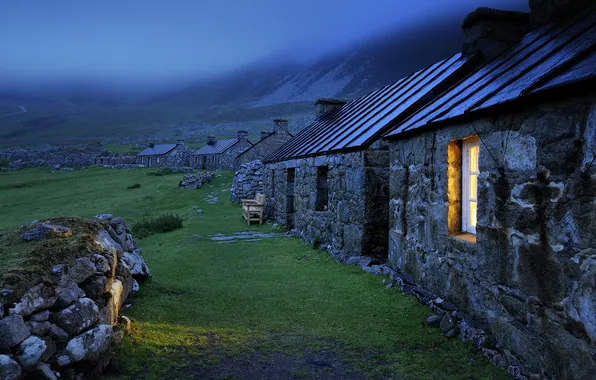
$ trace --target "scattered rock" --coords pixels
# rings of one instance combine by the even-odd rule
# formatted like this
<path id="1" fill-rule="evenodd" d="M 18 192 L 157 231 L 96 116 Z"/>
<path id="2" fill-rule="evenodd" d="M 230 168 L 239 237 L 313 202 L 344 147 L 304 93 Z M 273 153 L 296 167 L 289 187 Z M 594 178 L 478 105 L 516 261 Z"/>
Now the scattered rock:
<path id="1" fill-rule="evenodd" d="M 179 187 L 187 189 L 197 189 L 202 188 L 205 184 L 210 183 L 213 179 L 215 175 L 211 172 L 201 172 L 197 174 L 186 174 L 183 178 L 179 185 Z"/>
<path id="2" fill-rule="evenodd" d="M 21 376 L 22 372 L 21 368 L 17 362 L 13 360 L 10 356 L 4 355 L 0 355 L 0 379 L 7 380 L 18 380 Z"/>
<path id="3" fill-rule="evenodd" d="M 28 231 L 24 232 L 21 236 L 23 240 L 29 241 L 36 240 L 44 240 L 52 238 L 66 238 L 72 236 L 72 230 L 66 227 L 57 225 L 47 224 L 41 224 L 36 227 Z"/>
<path id="4" fill-rule="evenodd" d="M 0 350 L 7 349 L 16 345 L 24 340 L 30 336 L 30 332 L 25 323 L 21 315 L 11 315 L 0 320 Z"/>
<path id="5" fill-rule="evenodd" d="M 196 212 L 198 214 L 202 214 L 205 212 L 201 209 L 197 209 Z"/>
<path id="6" fill-rule="evenodd" d="M 440 325 L 442 318 L 441 316 L 435 315 L 431 315 L 426 319 L 426 323 L 431 326 L 436 326 L 434 327 L 440 326 Z"/>
<path id="7" fill-rule="evenodd" d="M 101 220 L 110 221 L 113 217 L 113 215 L 111 214 L 99 214 L 94 217 Z"/>
<path id="8" fill-rule="evenodd" d="M 99 310 L 96 304 L 89 298 L 82 298 L 77 300 L 74 304 L 53 314 L 54 323 L 65 331 L 71 336 L 79 334 L 86 329 L 92 326 L 99 318 Z"/>
<path id="9" fill-rule="evenodd" d="M 356 265 L 361 267 L 365 267 L 369 265 L 370 264 L 372 260 L 370 257 L 364 256 L 352 256 L 347 259 L 346 262 L 347 265 Z"/>
<path id="10" fill-rule="evenodd" d="M 18 361 L 25 369 L 29 369 L 35 367 L 39 362 L 46 348 L 45 342 L 40 338 L 36 336 L 31 336 L 22 342 L 19 346 L 18 351 L 16 355 Z"/>
<path id="11" fill-rule="evenodd" d="M 134 294 L 138 292 L 140 287 L 139 286 L 138 282 L 134 279 L 133 278 L 132 293 L 133 294 Z"/>
<path id="12" fill-rule="evenodd" d="M 444 334 L 455 328 L 456 324 L 456 322 L 447 312 L 442 318 L 440 322 L 440 327 Z"/>

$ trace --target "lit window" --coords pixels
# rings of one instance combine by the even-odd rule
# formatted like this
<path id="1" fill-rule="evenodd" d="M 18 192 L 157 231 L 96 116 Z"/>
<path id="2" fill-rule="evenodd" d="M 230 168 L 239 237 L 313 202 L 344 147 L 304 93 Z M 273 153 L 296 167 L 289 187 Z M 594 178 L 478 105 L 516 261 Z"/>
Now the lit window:
<path id="1" fill-rule="evenodd" d="M 479 155 L 480 147 L 478 138 L 471 138 L 463 141 L 462 150 L 462 231 L 474 234 L 476 233 L 477 217 L 477 189 L 479 170 Z"/>

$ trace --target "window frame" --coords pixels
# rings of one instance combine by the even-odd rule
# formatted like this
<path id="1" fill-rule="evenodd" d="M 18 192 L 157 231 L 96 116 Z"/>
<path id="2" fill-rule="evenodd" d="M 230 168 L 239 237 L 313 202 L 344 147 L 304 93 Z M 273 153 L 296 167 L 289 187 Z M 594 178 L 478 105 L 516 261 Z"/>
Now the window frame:
<path id="1" fill-rule="evenodd" d="M 478 177 L 480 173 L 479 168 L 480 146 L 480 142 L 479 137 L 475 136 L 463 140 L 462 145 L 462 214 L 461 214 L 462 232 L 476 235 L 477 216 L 478 210 Z M 470 153 L 472 147 L 477 147 L 478 150 L 476 167 L 476 171 L 471 171 L 470 161 L 471 157 Z M 470 203 L 476 203 L 476 225 L 471 225 L 470 210 Z M 476 197 L 472 199 L 470 192 L 470 179 L 472 176 L 476 176 Z"/>
<path id="2" fill-rule="evenodd" d="M 329 167 L 326 165 L 322 165 L 317 167 L 316 186 L 316 196 L 315 211 L 329 211 Z M 321 186 L 323 177 L 324 179 L 325 187 Z"/>

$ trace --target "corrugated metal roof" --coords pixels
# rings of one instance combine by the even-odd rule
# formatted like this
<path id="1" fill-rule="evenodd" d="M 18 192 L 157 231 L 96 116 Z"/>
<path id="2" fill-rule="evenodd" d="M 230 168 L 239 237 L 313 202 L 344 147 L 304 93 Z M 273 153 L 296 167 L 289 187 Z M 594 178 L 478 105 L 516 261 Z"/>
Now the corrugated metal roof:
<path id="1" fill-rule="evenodd" d="M 161 155 L 166 154 L 172 150 L 178 145 L 176 144 L 158 144 L 151 147 L 149 147 L 145 149 L 138 154 L 138 156 L 142 156 Z"/>
<path id="2" fill-rule="evenodd" d="M 463 70 L 464 65 L 470 61 L 470 57 L 463 57 L 458 53 L 425 69 L 421 70 L 390 85 L 384 87 L 328 113 L 301 131 L 292 139 L 270 156 L 266 161 L 276 161 L 307 156 L 311 156 L 346 150 L 353 150 L 366 147 L 376 140 L 390 125 L 396 119 L 403 116 L 426 95 L 440 86 L 446 86 L 447 80 Z"/>
<path id="3" fill-rule="evenodd" d="M 550 24 L 544 25 L 531 31 L 518 43 L 501 55 L 478 70 L 415 113 L 395 129 L 387 134 L 386 137 L 395 136 L 418 129 L 430 124 L 442 122 L 468 114 L 518 100 L 524 97 L 555 87 L 596 78 L 596 8 L 592 8 L 585 13 L 564 25 Z"/>
<path id="4" fill-rule="evenodd" d="M 230 148 L 234 145 L 239 141 L 236 137 L 232 139 L 217 140 L 212 143 L 208 143 L 203 146 L 194 152 L 193 155 L 204 155 L 219 154 L 224 152 Z"/>

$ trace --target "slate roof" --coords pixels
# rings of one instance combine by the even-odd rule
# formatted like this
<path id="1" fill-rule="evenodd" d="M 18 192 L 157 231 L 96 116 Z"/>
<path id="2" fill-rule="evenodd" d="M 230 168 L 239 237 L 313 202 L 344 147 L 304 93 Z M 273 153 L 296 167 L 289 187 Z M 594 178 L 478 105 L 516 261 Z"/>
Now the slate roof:
<path id="1" fill-rule="evenodd" d="M 216 140 L 212 144 L 208 143 L 203 146 L 194 152 L 193 155 L 205 155 L 220 154 L 224 152 L 230 148 L 237 143 L 240 139 L 235 138 L 231 139 Z"/>
<path id="2" fill-rule="evenodd" d="M 175 147 L 176 149 L 177 144 L 157 144 L 152 147 L 149 147 L 145 149 L 138 154 L 138 156 L 144 156 L 163 155 L 168 153 L 174 149 Z"/>
<path id="3" fill-rule="evenodd" d="M 476 71 L 419 110 L 385 136 L 389 138 L 421 129 L 428 125 L 443 123 L 457 118 L 470 117 L 473 113 L 481 111 L 487 112 L 495 109 L 499 106 L 517 101 L 553 88 L 564 86 L 596 78 L 596 6 L 565 24 L 547 24 L 532 30 L 517 43 L 501 55 Z"/>
<path id="4" fill-rule="evenodd" d="M 274 131 L 273 131 L 266 137 L 253 144 L 252 145 L 251 147 L 244 151 L 239 154 L 238 154 L 237 158 L 247 153 L 259 144 L 264 141 L 265 141 L 271 137 L 275 136 L 276 135 Z M 294 137 L 293 136 L 291 133 L 287 132 L 287 133 L 290 137 Z"/>
<path id="5" fill-rule="evenodd" d="M 410 75 L 390 85 L 386 86 L 330 112 L 308 126 L 270 156 L 266 161 L 277 161 L 366 148 L 391 126 L 392 122 L 410 112 L 413 106 L 418 106 L 425 96 L 444 84 L 456 74 L 459 74 L 471 59 L 458 53 L 448 58 Z"/>

